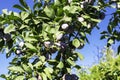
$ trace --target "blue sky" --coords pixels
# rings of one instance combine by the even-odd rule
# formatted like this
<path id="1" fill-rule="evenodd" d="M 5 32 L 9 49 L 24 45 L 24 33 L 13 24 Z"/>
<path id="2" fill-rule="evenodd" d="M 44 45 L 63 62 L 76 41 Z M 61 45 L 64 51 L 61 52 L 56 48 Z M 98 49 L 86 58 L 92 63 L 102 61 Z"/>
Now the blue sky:
<path id="1" fill-rule="evenodd" d="M 96 60 L 95 58 L 98 52 L 97 48 L 98 46 L 101 50 L 106 44 L 106 40 L 100 40 L 100 32 L 107 29 L 108 21 L 111 16 L 109 15 L 99 24 L 97 25 L 101 26 L 99 30 L 95 29 L 97 28 L 93 29 L 93 30 L 91 35 L 88 35 L 88 36 L 90 43 L 90 44 L 85 45 L 85 47 L 81 50 L 77 50 L 84 55 L 85 59 L 83 61 L 79 61 L 77 62 L 81 65 L 92 65 Z M 19 0 L 0 0 L 0 14 L 2 10 L 2 9 L 6 9 L 14 11 L 18 12 L 17 11 L 19 10 L 15 9 L 12 8 L 13 4 L 19 3 Z M 6 59 L 5 54 L 1 54 L 0 52 L 0 74 L 6 73 L 4 74 L 6 74 L 8 70 L 7 69 L 7 65 L 8 67 L 10 60 L 11 62 L 12 57 L 8 59 Z M 109 14 L 113 12 L 115 10 L 107 9 L 108 12 L 105 14 Z M 31 4 L 32 0 L 25 0 L 30 4 Z M 116 47 L 118 44 L 113 45 Z M 2 80 L 1 77 L 0 80 Z"/>

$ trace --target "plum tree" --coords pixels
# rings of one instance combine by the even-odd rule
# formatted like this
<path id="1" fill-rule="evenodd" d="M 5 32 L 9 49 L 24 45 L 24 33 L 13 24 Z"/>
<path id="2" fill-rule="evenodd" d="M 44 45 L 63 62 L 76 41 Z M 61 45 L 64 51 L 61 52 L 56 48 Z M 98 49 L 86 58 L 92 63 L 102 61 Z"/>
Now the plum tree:
<path id="1" fill-rule="evenodd" d="M 7 50 L 6 52 L 6 56 L 7 58 L 11 56 L 11 54 L 15 54 L 15 56 L 11 62 L 10 61 L 10 65 L 8 68 L 9 72 L 8 76 L 4 75 L 4 74 L 0 76 L 4 78 L 4 79 L 9 80 L 40 80 L 38 79 L 47 80 L 61 80 L 61 79 L 65 80 L 69 79 L 70 80 L 77 80 L 80 78 L 76 75 L 78 74 L 73 74 L 73 69 L 75 69 L 76 73 L 81 69 L 80 65 L 75 62 L 79 59 L 82 60 L 83 58 L 82 54 L 81 54 L 75 50 L 78 49 L 82 49 L 87 42 L 89 43 L 87 36 L 89 34 L 91 34 L 91 32 L 95 27 L 98 28 L 97 24 L 102 20 L 105 18 L 105 9 L 115 2 L 99 0 L 83 0 L 85 1 L 79 0 L 33 0 L 33 6 L 29 6 L 25 1 L 26 0 L 19 0 L 20 4 L 16 4 L 12 7 L 19 9 L 20 11 L 19 13 L 13 12 L 15 11 L 2 10 L 3 13 L 0 16 L 0 21 L 1 19 L 0 25 L 2 26 L 0 29 L 0 50 L 3 51 L 2 49 Z M 109 25 L 108 30 L 110 34 L 109 35 L 113 34 L 112 33 L 111 26 L 113 26 L 112 22 L 114 22 L 116 27 L 117 24 L 116 20 L 120 20 L 117 17 L 119 11 L 118 9 L 114 16 L 117 16 L 111 20 L 114 20 L 109 22 L 112 23 Z M 115 39 L 120 40 L 118 36 L 119 36 L 119 31 L 113 32 L 115 35 Z M 114 41 L 109 38 L 108 43 L 110 44 Z M 104 32 L 102 33 L 106 33 L 108 32 Z M 113 40 L 113 35 L 112 37 Z"/>

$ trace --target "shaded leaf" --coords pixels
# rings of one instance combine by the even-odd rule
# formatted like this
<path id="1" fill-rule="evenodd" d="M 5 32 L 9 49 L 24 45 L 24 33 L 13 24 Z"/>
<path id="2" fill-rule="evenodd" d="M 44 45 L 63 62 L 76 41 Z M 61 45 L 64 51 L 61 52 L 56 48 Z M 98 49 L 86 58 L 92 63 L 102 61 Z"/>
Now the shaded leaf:
<path id="1" fill-rule="evenodd" d="M 25 8 L 28 10 L 29 10 L 29 6 L 26 4 L 25 0 L 19 0 L 20 4 Z"/>
<path id="2" fill-rule="evenodd" d="M 13 6 L 13 7 L 18 9 L 22 11 L 26 11 L 23 7 L 17 4 Z"/>
<path id="3" fill-rule="evenodd" d="M 120 46 L 116 49 L 118 50 L 117 53 L 118 54 L 120 54 Z"/>

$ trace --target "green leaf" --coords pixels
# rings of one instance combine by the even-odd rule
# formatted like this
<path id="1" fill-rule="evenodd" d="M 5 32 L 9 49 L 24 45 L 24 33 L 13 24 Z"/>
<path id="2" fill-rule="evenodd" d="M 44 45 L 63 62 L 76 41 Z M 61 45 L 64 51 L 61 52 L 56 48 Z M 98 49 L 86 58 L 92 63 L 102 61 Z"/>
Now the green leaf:
<path id="1" fill-rule="evenodd" d="M 63 21 L 67 22 L 71 22 L 72 20 L 72 18 L 70 17 L 64 16 L 63 19 L 60 20 L 60 22 Z"/>
<path id="2" fill-rule="evenodd" d="M 65 67 L 64 66 L 63 62 L 60 61 L 58 65 L 56 66 L 61 69 L 61 68 Z"/>
<path id="3" fill-rule="evenodd" d="M 23 24 L 22 24 L 20 28 L 20 29 L 27 28 L 28 28 L 28 26 Z"/>
<path id="4" fill-rule="evenodd" d="M 77 49 L 80 45 L 80 41 L 77 39 L 73 39 L 72 43 L 73 47 L 74 45 Z"/>
<path id="5" fill-rule="evenodd" d="M 23 69 L 28 73 L 32 73 L 32 69 L 28 66 L 24 64 L 22 64 Z"/>
<path id="6" fill-rule="evenodd" d="M 29 16 L 29 13 L 27 12 L 23 12 L 25 11 L 21 12 L 21 19 L 24 20 Z"/>
<path id="7" fill-rule="evenodd" d="M 53 69 L 50 67 L 46 67 L 48 68 L 44 68 L 50 73 L 53 73 Z"/>
<path id="8" fill-rule="evenodd" d="M 47 75 L 46 74 L 42 72 L 41 74 L 42 80 L 47 80 Z"/>
<path id="9" fill-rule="evenodd" d="M 30 63 L 28 63 L 28 65 L 33 71 L 33 65 Z"/>
<path id="10" fill-rule="evenodd" d="M 38 41 L 36 38 L 32 37 L 28 36 L 30 37 L 25 37 L 24 40 L 29 42 L 33 42 L 34 40 L 34 42 Z"/>
<path id="11" fill-rule="evenodd" d="M 7 78 L 5 74 L 1 74 L 0 77 L 6 79 Z"/>
<path id="12" fill-rule="evenodd" d="M 107 28 L 108 32 L 111 33 L 112 33 L 113 29 L 113 26 L 111 25 L 110 24 Z"/>
<path id="13" fill-rule="evenodd" d="M 108 32 L 106 31 L 104 31 L 99 34 L 108 34 Z"/>
<path id="14" fill-rule="evenodd" d="M 120 45 L 117 49 L 117 54 L 120 54 Z"/>
<path id="15" fill-rule="evenodd" d="M 39 61 L 33 66 L 37 68 L 43 64 L 41 61 Z"/>
<path id="16" fill-rule="evenodd" d="M 40 59 L 43 63 L 45 60 L 45 56 L 40 56 L 39 60 Z"/>
<path id="17" fill-rule="evenodd" d="M 10 69 L 8 70 L 15 72 L 20 72 L 20 73 L 25 71 L 19 66 L 11 66 L 7 68 Z"/>
<path id="18" fill-rule="evenodd" d="M 84 57 L 81 53 L 77 52 L 75 52 L 81 61 L 82 60 L 84 59 Z"/>
<path id="19" fill-rule="evenodd" d="M 25 76 L 18 76 L 13 80 L 24 80 L 25 78 Z"/>
<path id="20" fill-rule="evenodd" d="M 71 66 L 75 66 L 76 65 L 74 61 L 73 61 L 69 58 L 68 57 L 67 61 Z"/>
<path id="21" fill-rule="evenodd" d="M 82 15 L 83 18 L 88 19 L 91 17 L 88 15 Z"/>
<path id="22" fill-rule="evenodd" d="M 30 78 L 27 80 L 38 80 L 34 77 Z"/>
<path id="23" fill-rule="evenodd" d="M 113 44 L 114 42 L 115 41 L 111 38 L 109 39 L 108 40 L 108 44 Z"/>
<path id="24" fill-rule="evenodd" d="M 96 19 L 91 18 L 92 22 L 93 21 L 98 23 L 102 20 Z"/>
<path id="25" fill-rule="evenodd" d="M 9 33 L 13 31 L 15 31 L 15 26 L 12 24 L 8 25 L 10 26 L 5 27 L 4 32 L 5 33 Z"/>
<path id="26" fill-rule="evenodd" d="M 44 8 L 44 10 L 45 14 L 50 18 L 54 18 L 55 14 L 54 10 L 51 8 L 47 6 Z"/>
<path id="27" fill-rule="evenodd" d="M 22 11 L 26 11 L 23 7 L 17 4 L 13 6 L 13 7 L 18 9 Z"/>
<path id="28" fill-rule="evenodd" d="M 25 1 L 26 0 L 19 0 L 20 4 L 25 8 L 28 10 L 29 10 L 29 8 Z"/>
<path id="29" fill-rule="evenodd" d="M 61 4 L 59 0 L 54 0 L 54 4 L 55 6 L 59 6 Z"/>
<path id="30" fill-rule="evenodd" d="M 30 49 L 36 51 L 38 50 L 33 46 L 33 45 L 29 43 L 25 43 L 25 46 Z"/>
<path id="31" fill-rule="evenodd" d="M 44 71 L 47 76 L 50 80 L 52 80 L 52 77 L 50 73 L 54 72 L 53 71 L 53 69 L 51 68 L 45 68 Z M 51 72 L 51 70 L 52 70 L 52 71 Z"/>
<path id="32" fill-rule="evenodd" d="M 34 4 L 33 9 L 36 10 L 42 7 L 42 4 L 39 2 L 38 2 Z"/>

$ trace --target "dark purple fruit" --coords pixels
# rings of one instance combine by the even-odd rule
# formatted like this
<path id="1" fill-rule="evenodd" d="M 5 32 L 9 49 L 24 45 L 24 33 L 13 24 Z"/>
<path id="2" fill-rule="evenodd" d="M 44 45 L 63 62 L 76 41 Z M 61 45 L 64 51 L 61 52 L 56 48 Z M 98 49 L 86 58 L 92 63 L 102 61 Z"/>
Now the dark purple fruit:
<path id="1" fill-rule="evenodd" d="M 99 14 L 99 19 L 103 20 L 105 18 L 105 14 L 106 13 L 102 12 Z"/>
<path id="2" fill-rule="evenodd" d="M 80 4 L 81 9 L 82 8 L 86 8 L 88 6 L 88 2 L 84 1 L 83 0 Z"/>
<path id="3" fill-rule="evenodd" d="M 11 35 L 9 34 L 5 34 L 3 37 L 3 39 L 7 42 L 11 40 Z"/>
<path id="4" fill-rule="evenodd" d="M 3 38 L 4 34 L 4 33 L 3 29 L 0 29 L 0 38 Z"/>
<path id="5" fill-rule="evenodd" d="M 77 75 L 73 74 L 71 74 L 71 80 L 78 80 L 79 79 Z"/>
<path id="6" fill-rule="evenodd" d="M 54 53 L 58 50 L 57 49 L 56 47 L 52 47 L 49 49 L 50 53 Z"/>
<path id="7" fill-rule="evenodd" d="M 71 80 L 71 75 L 69 74 L 64 74 L 64 77 L 63 75 L 62 80 Z"/>
<path id="8" fill-rule="evenodd" d="M 88 2 L 90 5 L 94 5 L 95 0 L 88 0 Z"/>

